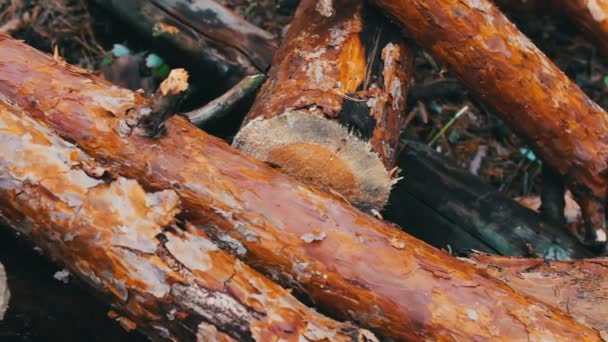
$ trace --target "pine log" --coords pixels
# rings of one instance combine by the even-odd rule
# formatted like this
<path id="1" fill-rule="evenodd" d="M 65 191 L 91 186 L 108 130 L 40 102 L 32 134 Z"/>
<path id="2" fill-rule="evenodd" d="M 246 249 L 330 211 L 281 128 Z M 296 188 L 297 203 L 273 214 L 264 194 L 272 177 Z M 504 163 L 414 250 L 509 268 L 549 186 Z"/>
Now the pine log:
<path id="1" fill-rule="evenodd" d="M 563 178 L 582 208 L 586 227 L 582 238 L 586 243 L 604 245 L 606 241 L 605 205 L 608 181 L 608 142 L 608 114 L 590 99 L 529 40 L 488 0 L 373 0 L 406 27 L 412 36 L 440 62 L 448 65 L 451 69 L 475 95 L 496 109 L 509 124 L 530 144 L 545 163 L 557 171 Z"/>
<path id="2" fill-rule="evenodd" d="M 190 70 L 198 70 L 203 66 L 211 69 L 213 76 L 223 82 L 225 86 L 232 86 L 245 76 L 265 72 L 269 66 L 277 46 L 275 39 L 271 34 L 246 21 L 213 0 L 153 0 L 149 1 L 141 0 L 128 1 L 118 0 L 97 0 L 96 2 L 109 10 L 124 21 L 126 25 L 132 26 L 144 37 L 157 41 L 159 45 L 171 46 L 181 54 L 180 62 L 191 64 Z"/>
<path id="3" fill-rule="evenodd" d="M 404 178 L 394 187 L 385 215 L 391 221 L 415 231 L 436 245 L 444 247 L 450 244 L 453 249 L 469 248 L 478 249 L 475 245 L 468 246 L 456 241 L 449 240 L 455 237 L 437 230 L 434 222 L 441 218 L 453 223 L 461 230 L 461 234 L 468 233 L 491 248 L 495 253 L 508 256 L 529 256 L 550 259 L 578 259 L 591 256 L 590 252 L 573 237 L 565 228 L 546 222 L 536 213 L 502 194 L 483 182 L 477 177 L 459 166 L 450 158 L 442 156 L 426 145 L 406 139 L 405 146 L 399 158 L 399 166 L 405 170 Z M 413 198 L 422 203 L 431 211 L 423 219 L 416 222 L 415 217 L 419 211 L 408 206 L 413 202 L 408 198 Z"/>
<path id="4" fill-rule="evenodd" d="M 363 0 L 348 0 L 334 1 L 333 5 L 340 10 L 328 17 L 318 12 L 316 0 L 305 0 L 300 3 L 285 39 L 276 54 L 270 73 L 234 142 L 234 146 L 258 159 L 275 165 L 285 173 L 328 192 L 337 192 L 362 210 L 381 209 L 387 201 L 393 181 L 397 148 L 412 68 L 413 58 L 412 52 L 400 36 L 397 28 L 384 20 L 378 12 L 365 6 Z"/>
<path id="5" fill-rule="evenodd" d="M 491 274 L 519 292 L 535 298 L 544 303 L 559 308 L 580 322 L 601 331 L 602 336 L 608 337 L 608 322 L 606 318 L 608 314 L 608 259 L 604 258 L 589 259 L 573 261 L 548 261 L 541 259 L 523 259 L 477 254 L 473 254 L 466 260 L 477 268 Z"/>
<path id="6" fill-rule="evenodd" d="M 496 2 L 499 7 L 509 10 L 518 11 L 527 10 L 546 11 L 550 11 L 562 14 L 581 27 L 604 54 L 608 54 L 608 2 L 604 0 L 498 0 Z"/>
<path id="7" fill-rule="evenodd" d="M 214 338 L 224 341 L 270 340 L 317 341 L 322 338 L 334 341 L 363 341 L 368 334 L 348 324 L 338 323 L 304 306 L 286 291 L 217 247 L 201 231 L 188 223 L 181 224 L 174 219 L 179 210 L 179 197 L 173 189 L 148 194 L 135 180 L 109 176 L 102 167 L 76 147 L 55 136 L 49 129 L 26 115 L 22 109 L 3 99 L 0 103 L 0 215 L 11 227 L 29 238 L 53 260 L 61 264 L 127 316 L 120 323 L 132 330 L 137 326 L 151 338 L 157 340 L 208 341 Z"/>
<path id="8" fill-rule="evenodd" d="M 395 226 L 361 212 L 335 197 L 313 189 L 234 149 L 222 141 L 198 129 L 181 116 L 174 116 L 167 121 L 165 135 L 155 139 L 127 132 L 128 123 L 141 112 L 149 112 L 151 104 L 138 94 L 109 84 L 78 68 L 67 65 L 6 36 L 0 36 L 0 95 L 24 108 L 27 114 L 65 139 L 74 143 L 112 173 L 137 179 L 147 191 L 174 189 L 182 201 L 182 217 L 203 230 L 224 249 L 229 250 L 273 279 L 293 288 L 309 298 L 323 312 L 357 322 L 373 329 L 380 335 L 400 341 L 446 338 L 465 340 L 470 338 L 507 340 L 540 339 L 600 341 L 598 333 L 578 323 L 560 312 L 522 296 L 492 277 L 404 233 Z"/>

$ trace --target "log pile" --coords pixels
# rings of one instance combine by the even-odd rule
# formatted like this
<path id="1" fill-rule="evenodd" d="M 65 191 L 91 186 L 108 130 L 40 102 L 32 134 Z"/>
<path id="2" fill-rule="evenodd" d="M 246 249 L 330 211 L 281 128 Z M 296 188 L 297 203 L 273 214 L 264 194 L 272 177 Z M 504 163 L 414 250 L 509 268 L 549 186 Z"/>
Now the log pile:
<path id="1" fill-rule="evenodd" d="M 24 237 L 113 308 L 109 316 L 127 330 L 138 330 L 153 340 L 210 341 L 332 341 L 505 340 L 600 341 L 607 335 L 605 276 L 608 263 L 583 244 L 604 248 L 606 237 L 604 206 L 607 189 L 608 114 L 590 99 L 535 46 L 488 0 L 447 0 L 301 1 L 282 43 L 212 0 L 99 2 L 137 28 L 142 36 L 163 37 L 164 42 L 189 53 L 187 59 L 215 70 L 224 77 L 221 88 L 241 83 L 206 107 L 177 115 L 191 76 L 183 69 L 174 70 L 153 97 L 125 89 L 0 33 L 0 218 L 12 232 Z M 544 162 L 541 215 L 518 205 L 421 143 L 401 139 L 417 43 L 450 69 L 473 95 L 490 106 L 531 145 Z M 268 71 L 268 75 L 231 146 L 194 126 L 223 120 L 229 105 L 254 92 L 265 77 L 248 75 Z M 565 229 L 563 194 L 568 187 L 580 205 L 585 223 L 575 237 Z M 588 31 L 600 30 L 602 7 L 593 2 L 567 2 L 577 23 L 589 22 L 581 6 L 592 11 L 593 25 L 585 26 Z M 0 320 L 10 298 L 0 263 Z M 497 255 L 471 253 L 460 259 L 451 254 L 451 248 L 476 249 Z M 381 10 L 396 20 L 405 30 L 385 20 Z M 538 11 L 547 3 L 539 1 L 528 4 Z M 381 218 L 382 208 L 386 216 L 404 229 Z M 505 8 L 517 1 L 496 1 Z"/>

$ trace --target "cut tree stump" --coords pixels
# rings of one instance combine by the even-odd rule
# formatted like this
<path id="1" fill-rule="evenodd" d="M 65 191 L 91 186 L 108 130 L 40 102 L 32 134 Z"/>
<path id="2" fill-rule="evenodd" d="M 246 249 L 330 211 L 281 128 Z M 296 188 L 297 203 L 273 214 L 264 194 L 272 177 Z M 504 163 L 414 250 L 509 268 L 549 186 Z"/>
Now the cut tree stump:
<path id="1" fill-rule="evenodd" d="M 436 152 L 427 145 L 406 139 L 398 165 L 405 170 L 404 177 L 394 188 L 385 214 L 386 218 L 411 230 L 428 241 L 443 248 L 449 245 L 456 250 L 464 248 L 478 249 L 474 241 L 465 238 L 469 234 L 491 248 L 490 252 L 508 256 L 528 256 L 550 259 L 578 259 L 592 256 L 591 252 L 582 245 L 563 227 L 546 222 L 536 213 L 502 194 L 466 170 L 457 165 L 455 161 Z M 450 225 L 447 234 L 437 228 L 435 222 L 445 220 L 456 226 L 450 234 Z M 416 216 L 425 211 L 425 215 L 418 220 Z M 412 208 L 418 206 L 423 208 Z"/>
<path id="2" fill-rule="evenodd" d="M 364 1 L 335 0 L 332 5 L 339 10 L 329 17 L 318 12 L 315 0 L 305 0 L 300 3 L 285 39 L 276 54 L 270 73 L 233 144 L 236 147 L 258 159 L 274 165 L 290 176 L 328 192 L 337 192 L 362 210 L 380 210 L 386 202 L 394 181 L 394 168 L 413 62 L 413 53 L 400 36 L 399 29 L 384 20 L 376 10 L 364 7 Z"/>
<path id="3" fill-rule="evenodd" d="M 265 72 L 269 66 L 277 46 L 275 39 L 271 34 L 246 21 L 213 0 L 153 0 L 149 1 L 143 0 L 126 1 L 120 0 L 96 0 L 97 3 L 111 11 L 128 25 L 132 26 L 143 36 L 178 49 L 184 56 L 181 60 L 198 69 L 204 66 L 211 68 L 215 77 L 223 82 L 223 86 L 232 86 L 245 76 Z"/>
<path id="4" fill-rule="evenodd" d="M 496 109 L 504 120 L 520 134 L 534 149 L 539 156 L 563 178 L 582 208 L 586 229 L 580 236 L 586 243 L 604 246 L 606 242 L 605 206 L 608 182 L 608 116 L 604 110 L 590 99 L 496 8 L 489 0 L 373 0 L 406 27 L 411 35 L 440 62 L 446 64 L 478 98 Z"/>
<path id="5" fill-rule="evenodd" d="M 192 224 L 176 222 L 175 215 L 180 211 L 178 194 L 173 189 L 147 193 L 135 180 L 111 176 L 97 163 L 76 147 L 55 136 L 49 129 L 26 115 L 23 110 L 4 99 L 0 101 L 0 212 L 2 219 L 17 231 L 29 238 L 53 260 L 61 264 L 125 315 L 119 322 L 128 330 L 138 328 L 155 340 L 209 341 L 215 339 L 226 341 L 270 340 L 317 341 L 322 338 L 334 341 L 364 341 L 371 333 L 329 319 L 303 305 L 285 290 L 220 249 Z"/>
<path id="6" fill-rule="evenodd" d="M 540 259 L 521 259 L 479 254 L 473 254 L 466 260 L 478 269 L 489 273 L 519 292 L 535 298 L 542 302 L 561 309 L 580 322 L 601 331 L 602 335 L 608 337 L 608 322 L 606 318 L 608 314 L 608 258 L 589 259 L 573 261 L 548 261 Z"/>
<path id="7" fill-rule="evenodd" d="M 335 197 L 313 189 L 232 148 L 224 142 L 205 133 L 178 115 L 167 120 L 165 134 L 157 140 L 126 132 L 126 124 L 140 113 L 149 111 L 151 104 L 138 94 L 112 85 L 79 68 L 70 66 L 6 36 L 0 36 L 0 96 L 22 107 L 26 113 L 81 149 L 103 165 L 111 173 L 137 179 L 147 191 L 173 189 L 179 194 L 183 210 L 180 217 L 205 230 L 214 241 L 271 277 L 307 296 L 323 312 L 354 321 L 371 328 L 380 335 L 398 340 L 436 339 L 443 337 L 465 340 L 474 336 L 480 339 L 600 341 L 598 333 L 582 325 L 558 311 L 524 297 L 485 273 L 404 233 L 396 227 L 359 211 Z"/>

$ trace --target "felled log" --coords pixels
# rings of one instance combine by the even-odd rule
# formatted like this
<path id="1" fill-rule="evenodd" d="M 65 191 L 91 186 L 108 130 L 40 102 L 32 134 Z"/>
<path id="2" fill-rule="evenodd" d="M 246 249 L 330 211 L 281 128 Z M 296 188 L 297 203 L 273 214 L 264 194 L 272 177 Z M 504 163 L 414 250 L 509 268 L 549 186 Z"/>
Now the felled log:
<path id="1" fill-rule="evenodd" d="M 447 64 L 456 75 L 466 84 L 473 94 L 498 110 L 504 120 L 525 138 L 539 156 L 563 178 L 582 208 L 586 229 L 581 234 L 588 244 L 606 244 L 605 204 L 608 179 L 608 145 L 605 140 L 608 135 L 608 114 L 591 100 L 535 46 L 488 0 L 375 0 L 374 2 L 396 18 L 406 27 L 412 36 L 441 62 Z"/>
<path id="2" fill-rule="evenodd" d="M 360 341 L 371 335 L 348 324 L 338 323 L 304 306 L 286 291 L 217 247 L 200 230 L 186 222 L 182 225 L 174 217 L 180 211 L 178 194 L 172 190 L 148 193 L 134 180 L 108 175 L 102 167 L 76 147 L 55 136 L 49 129 L 26 115 L 23 109 L 0 100 L 0 176 L 2 180 L 0 213 L 3 219 L 19 232 L 33 240 L 51 259 L 63 265 L 125 314 L 122 324 L 131 329 L 138 327 L 154 340 L 252 340 L 263 341 L 277 339 L 315 341 L 325 338 L 334 341 Z"/>
<path id="3" fill-rule="evenodd" d="M 135 28 L 142 36 L 158 41 L 161 46 L 170 46 L 186 56 L 179 61 L 187 64 L 190 59 L 192 69 L 207 67 L 217 79 L 224 81 L 226 85 L 232 86 L 245 76 L 267 71 L 277 46 L 273 36 L 269 33 L 251 24 L 213 0 L 158 0 L 146 1 L 98 0 L 97 3 L 110 10 L 127 24 Z"/>
<path id="4" fill-rule="evenodd" d="M 437 230 L 434 224 L 435 220 L 442 218 L 453 223 L 461 230 L 461 234 L 466 232 L 490 247 L 494 253 L 510 256 L 530 256 L 551 259 L 577 259 L 591 256 L 591 253 L 563 228 L 544 221 L 538 214 L 505 196 L 480 180 L 479 178 L 458 166 L 454 160 L 440 155 L 426 145 L 408 139 L 399 159 L 399 166 L 407 171 L 402 179 L 393 190 L 385 216 L 392 221 L 417 232 L 436 245 L 444 247 L 449 244 L 453 249 L 469 248 L 478 249 L 475 245 L 470 246 L 452 240 L 453 236 Z M 431 211 L 420 220 L 416 220 L 416 215 L 422 210 L 409 206 L 418 203 L 410 198 L 420 202 Z"/>
<path id="5" fill-rule="evenodd" d="M 398 29 L 387 22 L 375 11 L 364 6 L 364 1 L 334 1 L 333 6 L 340 9 L 328 17 L 318 10 L 316 0 L 305 0 L 300 3 L 285 39 L 276 54 L 270 73 L 233 144 L 236 147 L 260 160 L 270 163 L 295 178 L 329 192 L 339 193 L 354 205 L 364 210 L 373 209 L 380 210 L 387 201 L 393 181 L 397 147 L 413 62 L 412 52 L 400 37 Z"/>
<path id="6" fill-rule="evenodd" d="M 608 312 L 608 259 L 604 258 L 589 259 L 573 261 L 547 261 L 540 259 L 521 259 L 477 254 L 473 254 L 466 260 L 477 268 L 491 274 L 519 292 L 535 298 L 544 303 L 560 308 L 578 321 L 601 331 L 604 336 L 608 336 L 608 323 L 606 319 Z"/>
<path id="7" fill-rule="evenodd" d="M 0 95 L 22 107 L 28 115 L 85 151 L 112 173 L 137 179 L 149 191 L 173 189 L 179 194 L 183 209 L 180 216 L 208 233 L 214 241 L 268 275 L 308 296 L 319 309 L 336 316 L 351 319 L 373 329 L 380 335 L 399 340 L 435 339 L 441 337 L 466 338 L 541 339 L 599 341 L 597 333 L 577 323 L 560 312 L 535 303 L 484 273 L 402 232 L 395 226 L 362 213 L 333 196 L 311 189 L 266 165 L 235 150 L 222 141 L 196 128 L 183 117 L 175 116 L 167 120 L 165 134 L 156 140 L 127 131 L 128 123 L 142 112 L 149 112 L 151 104 L 138 94 L 109 84 L 80 69 L 67 65 L 6 36 L 0 36 Z"/>

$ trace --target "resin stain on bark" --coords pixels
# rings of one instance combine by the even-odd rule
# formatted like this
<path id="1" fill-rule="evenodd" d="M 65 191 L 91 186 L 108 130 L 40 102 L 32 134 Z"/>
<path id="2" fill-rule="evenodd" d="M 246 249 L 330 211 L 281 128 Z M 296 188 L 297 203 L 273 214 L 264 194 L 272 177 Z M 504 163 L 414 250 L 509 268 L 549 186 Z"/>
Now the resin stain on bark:
<path id="1" fill-rule="evenodd" d="M 22 109 L 8 103 L 4 97 L 0 97 L 0 197 L 0 217 L 14 229 L 29 238 L 53 260 L 61 264 L 125 315 L 119 321 L 130 329 L 138 328 L 155 340 L 196 340 L 211 333 L 210 325 L 215 329 L 214 335 L 241 341 L 277 339 L 288 341 L 316 341 L 308 337 L 312 325 L 329 333 L 332 341 L 360 341 L 365 332 L 347 323 L 338 323 L 315 312 L 300 303 L 286 291 L 219 249 L 200 230 L 189 224 L 178 226 L 175 217 L 180 210 L 178 194 L 173 189 L 147 193 L 136 181 L 118 176 L 99 178 L 87 174 L 86 170 L 100 168 L 99 164 L 75 146 L 57 137 L 46 127 L 24 114 Z"/>
<path id="2" fill-rule="evenodd" d="M 182 205 L 181 217 L 202 229 L 208 228 L 209 237 L 216 242 L 224 234 L 241 243 L 248 251 L 242 257 L 247 263 L 271 277 L 307 295 L 318 309 L 335 316 L 358 321 L 380 335 L 399 340 L 437 339 L 445 336 L 463 340 L 473 336 L 488 339 L 543 339 L 593 341 L 601 340 L 597 332 L 579 324 L 559 311 L 522 296 L 490 276 L 400 231 L 397 227 L 362 213 L 337 198 L 306 186 L 246 155 L 198 129 L 182 117 L 173 116 L 166 123 L 166 134 L 156 140 L 132 134 L 123 138 L 113 130 L 130 109 L 148 105 L 138 94 L 116 88 L 76 68 L 55 63 L 52 58 L 8 37 L 0 36 L 0 94 L 23 107 L 24 113 L 53 130 L 56 134 L 75 143 L 112 173 L 137 179 L 147 191 L 174 189 L 179 195 Z M 230 278 L 231 294 L 248 300 L 251 307 L 261 302 L 246 291 L 271 280 L 249 283 L 250 276 Z M 469 315 L 439 315 L 432 311 L 443 306 L 459 311 L 475 307 L 479 316 L 478 324 L 469 324 Z M 304 331 L 309 324 L 296 320 L 292 322 L 263 321 L 260 325 L 281 332 L 292 331 L 281 327 L 298 327 L 298 332 Z M 306 242 L 300 237 L 321 232 L 327 235 L 322 241 Z M 104 109 L 111 93 L 112 108 L 124 110 L 111 113 Z M 241 235 L 243 228 L 255 235 L 257 240 Z M 280 313 L 271 317 L 292 317 L 275 308 Z M 187 233 L 199 235 L 198 231 L 187 227 Z M 396 240 L 404 249 L 392 247 Z M 186 279 L 190 272 L 176 274 Z M 167 263 L 175 258 L 159 258 Z"/>

